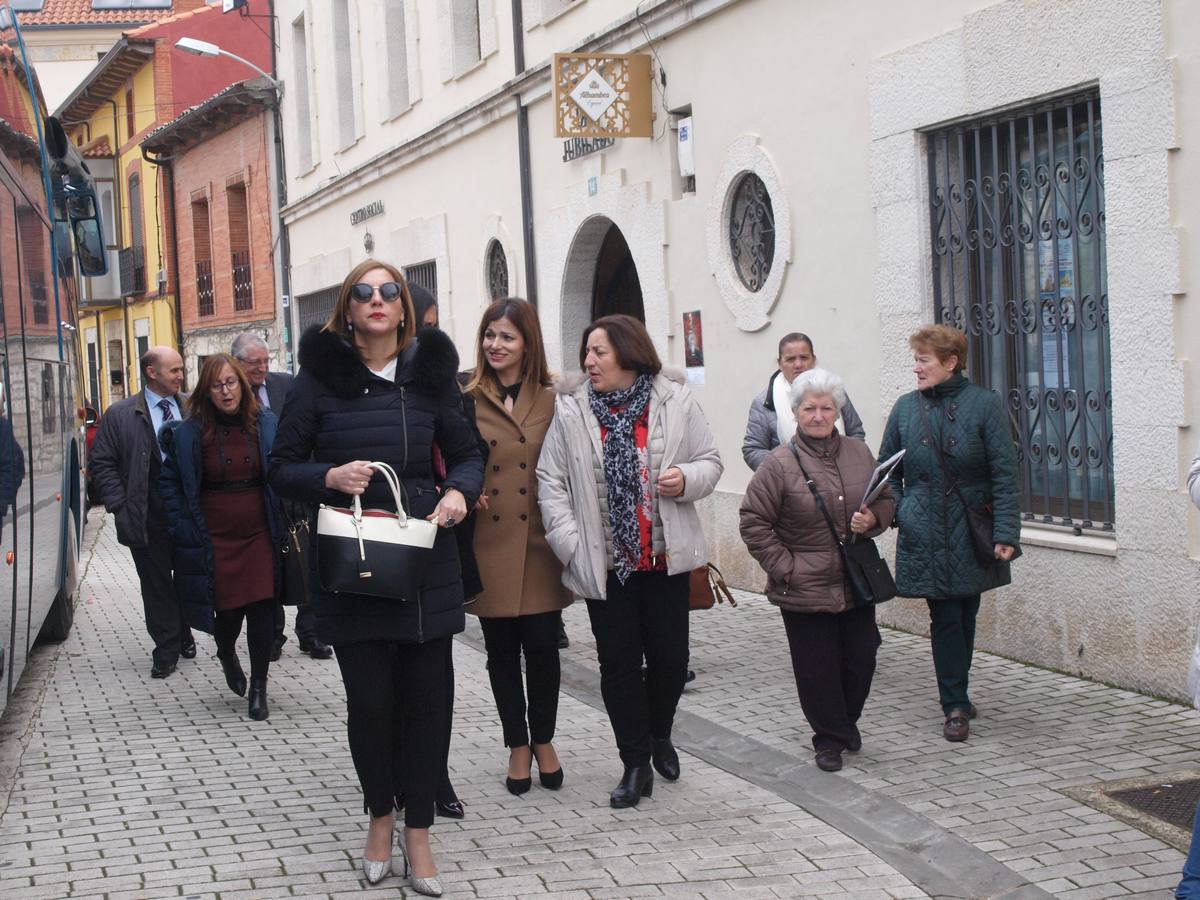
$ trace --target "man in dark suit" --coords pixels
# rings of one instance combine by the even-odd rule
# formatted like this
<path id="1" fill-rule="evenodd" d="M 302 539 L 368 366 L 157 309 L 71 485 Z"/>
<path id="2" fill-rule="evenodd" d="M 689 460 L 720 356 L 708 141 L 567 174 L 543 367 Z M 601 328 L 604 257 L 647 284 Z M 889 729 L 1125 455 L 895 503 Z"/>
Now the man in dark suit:
<path id="1" fill-rule="evenodd" d="M 178 602 L 172 578 L 172 548 L 158 487 L 159 474 L 163 457 L 156 435 L 164 422 L 182 418 L 179 393 L 184 377 L 184 361 L 174 349 L 160 345 L 147 351 L 139 360 L 145 389 L 110 406 L 99 426 L 89 460 L 90 473 L 106 510 L 115 515 L 118 541 L 129 548 L 139 576 L 147 629 L 154 643 L 151 678 L 166 678 L 175 671 L 179 657 L 195 658 L 196 645 Z"/>
<path id="2" fill-rule="evenodd" d="M 281 413 L 294 376 L 286 373 L 269 372 L 269 349 L 263 338 L 251 331 L 238 335 L 233 341 L 230 352 L 241 364 L 256 396 L 261 405 L 272 410 L 277 416 Z M 317 638 L 315 631 L 315 614 L 308 602 L 297 605 L 295 631 L 300 649 L 315 659 L 330 659 L 333 650 Z M 280 659 L 283 646 L 287 639 L 284 631 L 287 617 L 279 597 L 275 600 L 275 638 L 271 657 L 272 661 Z M 290 519 L 295 519 L 304 515 L 303 509 L 288 509 Z"/>

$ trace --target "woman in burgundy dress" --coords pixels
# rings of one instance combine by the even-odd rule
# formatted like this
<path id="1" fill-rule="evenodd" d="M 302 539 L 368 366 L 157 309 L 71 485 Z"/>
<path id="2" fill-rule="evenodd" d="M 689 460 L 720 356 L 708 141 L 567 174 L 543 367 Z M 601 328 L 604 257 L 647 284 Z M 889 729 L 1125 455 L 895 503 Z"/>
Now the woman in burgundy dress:
<path id="1" fill-rule="evenodd" d="M 246 696 L 247 682 L 235 645 L 245 620 L 250 657 L 249 718 L 261 721 L 269 716 L 266 687 L 273 630 L 272 602 L 279 588 L 281 532 L 275 497 L 266 483 L 267 460 L 276 431 L 276 416 L 259 405 L 239 364 L 226 353 L 206 358 L 196 389 L 188 399 L 188 419 L 165 426 L 159 435 L 164 457 L 159 483 L 173 543 L 174 582 L 186 618 L 192 626 L 213 634 L 227 684 L 238 696 Z"/>

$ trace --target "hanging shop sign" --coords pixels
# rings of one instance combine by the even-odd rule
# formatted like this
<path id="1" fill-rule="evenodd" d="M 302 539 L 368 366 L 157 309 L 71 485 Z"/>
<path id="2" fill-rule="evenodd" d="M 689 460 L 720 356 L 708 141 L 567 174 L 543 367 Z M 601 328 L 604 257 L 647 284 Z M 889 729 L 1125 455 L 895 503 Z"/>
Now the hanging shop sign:
<path id="1" fill-rule="evenodd" d="M 555 136 L 559 138 L 616 138 L 652 136 L 652 90 L 651 57 L 646 54 L 577 54 L 555 54 L 553 60 L 555 105 L 556 109 Z"/>

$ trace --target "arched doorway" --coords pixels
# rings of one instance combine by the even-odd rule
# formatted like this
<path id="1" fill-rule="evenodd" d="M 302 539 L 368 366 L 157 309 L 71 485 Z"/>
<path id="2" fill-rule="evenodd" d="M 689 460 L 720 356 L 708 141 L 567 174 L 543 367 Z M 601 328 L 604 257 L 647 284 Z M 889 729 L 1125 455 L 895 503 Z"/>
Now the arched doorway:
<path id="1" fill-rule="evenodd" d="M 644 322 L 645 318 L 643 299 L 638 273 L 626 240 L 618 227 L 611 223 L 604 236 L 597 259 L 593 291 L 592 314 L 593 319 L 612 314 L 625 314 L 633 316 Z"/>
<path id="2" fill-rule="evenodd" d="M 563 352 L 564 367 L 571 367 L 583 330 L 590 321 L 607 314 L 626 313 L 645 321 L 643 295 L 636 265 L 629 247 L 620 229 L 606 216 L 593 216 L 583 222 L 576 234 L 567 257 L 563 283 L 560 339 Z"/>

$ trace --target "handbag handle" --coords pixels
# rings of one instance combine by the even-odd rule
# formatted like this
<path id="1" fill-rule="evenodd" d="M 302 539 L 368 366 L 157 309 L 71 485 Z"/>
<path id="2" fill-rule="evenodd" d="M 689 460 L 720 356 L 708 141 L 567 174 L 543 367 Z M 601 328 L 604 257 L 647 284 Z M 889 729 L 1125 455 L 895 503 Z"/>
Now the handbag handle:
<path id="1" fill-rule="evenodd" d="M 853 540 L 844 543 L 837 533 L 835 524 L 814 482 L 805 470 L 795 441 L 789 441 L 788 445 L 795 458 L 807 485 L 815 498 L 816 504 L 825 519 L 835 541 L 838 545 L 844 547 Z"/>
<path id="2" fill-rule="evenodd" d="M 714 596 L 718 602 L 725 601 L 732 607 L 737 607 L 737 603 L 727 585 L 719 568 L 714 564 L 710 562 L 707 565 L 709 583 L 713 590 Z"/>
<path id="3" fill-rule="evenodd" d="M 398 521 L 401 527 L 407 527 L 408 517 L 401 501 L 399 480 L 394 470 L 388 463 L 370 461 L 369 466 L 378 471 L 385 479 L 393 495 L 396 504 Z M 360 495 L 354 494 L 353 499 L 353 515 L 356 522 L 361 522 L 362 516 L 362 509 Z"/>

